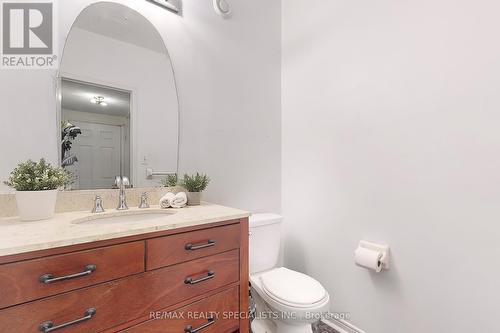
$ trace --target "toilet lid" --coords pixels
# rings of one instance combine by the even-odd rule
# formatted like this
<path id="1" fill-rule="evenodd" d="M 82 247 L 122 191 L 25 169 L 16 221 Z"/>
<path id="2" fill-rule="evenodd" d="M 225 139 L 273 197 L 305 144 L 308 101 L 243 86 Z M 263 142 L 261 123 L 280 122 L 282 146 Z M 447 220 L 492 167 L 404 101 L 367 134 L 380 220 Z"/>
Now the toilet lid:
<path id="1" fill-rule="evenodd" d="M 299 307 L 305 307 L 313 305 L 324 300 L 326 296 L 326 291 L 320 283 L 307 275 L 282 267 L 281 267 L 264 274 L 260 277 L 263 289 L 270 297 L 282 303 Z"/>

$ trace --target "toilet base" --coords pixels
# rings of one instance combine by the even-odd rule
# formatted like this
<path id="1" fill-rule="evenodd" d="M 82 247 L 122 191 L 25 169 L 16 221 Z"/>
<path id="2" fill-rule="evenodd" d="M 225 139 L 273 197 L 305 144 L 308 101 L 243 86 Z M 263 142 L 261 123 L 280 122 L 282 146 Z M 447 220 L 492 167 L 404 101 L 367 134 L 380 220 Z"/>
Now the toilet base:
<path id="1" fill-rule="evenodd" d="M 313 321 L 284 321 L 277 318 L 273 318 L 272 314 L 276 314 L 276 312 L 270 308 L 266 302 L 264 302 L 256 290 L 252 287 L 252 297 L 255 303 L 256 309 L 256 319 L 253 320 L 251 325 L 252 333 L 313 333 L 312 325 Z"/>
<path id="2" fill-rule="evenodd" d="M 279 321 L 274 322 L 270 320 L 264 319 L 256 319 L 252 321 L 251 327 L 252 333 L 313 333 L 312 327 L 310 324 L 294 325 L 289 325 Z"/>
<path id="3" fill-rule="evenodd" d="M 277 327 L 276 333 L 313 333 L 312 326 L 312 325 L 308 323 L 304 323 L 296 325 L 290 325 L 278 320 L 278 321 L 275 322 Z"/>
<path id="4" fill-rule="evenodd" d="M 251 332 L 254 333 L 277 333 L 277 329 L 275 324 L 271 321 L 266 319 L 256 319 L 252 321 L 251 326 Z"/>

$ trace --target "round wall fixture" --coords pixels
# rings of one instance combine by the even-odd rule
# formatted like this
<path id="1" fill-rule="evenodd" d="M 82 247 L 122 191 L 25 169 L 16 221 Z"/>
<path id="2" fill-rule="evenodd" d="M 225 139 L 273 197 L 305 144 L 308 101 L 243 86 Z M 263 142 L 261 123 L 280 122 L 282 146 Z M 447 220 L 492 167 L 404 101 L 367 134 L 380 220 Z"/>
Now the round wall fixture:
<path id="1" fill-rule="evenodd" d="M 219 16 L 227 17 L 231 15 L 231 7 L 228 2 L 227 0 L 213 0 L 214 8 L 217 14 L 221 15 Z"/>

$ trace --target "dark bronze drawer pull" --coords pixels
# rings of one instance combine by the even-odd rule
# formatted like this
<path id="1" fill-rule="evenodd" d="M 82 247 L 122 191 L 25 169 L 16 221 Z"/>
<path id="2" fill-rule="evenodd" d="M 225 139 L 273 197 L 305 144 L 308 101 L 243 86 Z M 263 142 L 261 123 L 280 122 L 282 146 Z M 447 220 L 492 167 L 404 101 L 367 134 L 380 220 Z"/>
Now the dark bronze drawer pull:
<path id="1" fill-rule="evenodd" d="M 46 333 L 52 332 L 61 329 L 65 328 L 72 325 L 78 324 L 91 319 L 96 313 L 96 309 L 94 308 L 90 308 L 85 311 L 84 316 L 84 317 L 62 324 L 56 326 L 55 327 L 53 322 L 51 321 L 47 321 L 42 323 L 39 327 L 39 331 Z"/>
<path id="2" fill-rule="evenodd" d="M 196 280 L 193 280 L 193 278 L 189 277 L 185 279 L 184 283 L 186 284 L 193 285 L 207 280 L 211 279 L 215 277 L 215 272 L 211 271 L 210 270 L 207 274 L 207 276 Z"/>
<path id="3" fill-rule="evenodd" d="M 185 249 L 189 251 L 191 251 L 203 249 L 208 247 L 215 246 L 216 242 L 213 240 L 207 240 L 209 241 L 205 244 L 193 245 L 195 244 L 190 243 L 185 245 Z"/>
<path id="4" fill-rule="evenodd" d="M 66 280 L 73 279 L 89 275 L 95 271 L 97 267 L 95 266 L 97 265 L 89 265 L 85 266 L 85 270 L 82 272 L 69 275 L 60 277 L 55 277 L 51 274 L 45 274 L 41 276 L 40 276 L 39 280 L 41 283 L 48 284 L 52 283 Z"/>
<path id="5" fill-rule="evenodd" d="M 211 317 L 209 318 L 208 319 L 208 323 L 203 325 L 199 327 L 194 329 L 191 325 L 186 326 L 186 327 L 184 330 L 184 332 L 189 333 L 194 333 L 199 332 L 206 328 L 207 328 L 215 323 L 215 318 Z"/>

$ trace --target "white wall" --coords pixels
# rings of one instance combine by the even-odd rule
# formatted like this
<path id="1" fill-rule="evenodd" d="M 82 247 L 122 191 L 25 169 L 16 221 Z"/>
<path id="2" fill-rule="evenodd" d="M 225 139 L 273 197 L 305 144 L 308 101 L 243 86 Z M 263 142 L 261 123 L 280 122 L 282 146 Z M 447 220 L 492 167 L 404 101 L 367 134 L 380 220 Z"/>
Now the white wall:
<path id="1" fill-rule="evenodd" d="M 155 25 L 165 41 L 173 63 L 179 92 L 181 132 L 180 145 L 180 171 L 199 171 L 208 173 L 213 179 L 205 198 L 216 202 L 256 211 L 278 211 L 280 205 L 280 1 L 259 1 L 231 0 L 234 16 L 226 20 L 215 14 L 211 1 L 183 0 L 183 16 L 179 17 L 146 1 L 128 0 L 115 1 L 136 9 Z M 0 110 L 0 152 L 0 179 L 4 179 L 19 160 L 44 156 L 52 161 L 57 162 L 56 136 L 54 72 L 2 70 L 0 74 L 0 89 L 3 104 Z M 94 1 L 86 0 L 59 1 L 59 49 L 63 46 L 71 25 L 81 10 Z"/>
<path id="2" fill-rule="evenodd" d="M 280 112 L 281 34 L 281 5 L 279 0 L 230 0 L 233 11 L 232 18 L 225 20 L 215 14 L 212 5 L 212 1 L 183 0 L 184 19 L 176 30 L 183 33 L 167 32 L 169 49 L 174 43 L 179 50 L 171 51 L 180 89 L 181 117 L 181 137 L 180 170 L 206 172 L 213 178 L 205 199 L 248 210 L 260 212 L 280 210 L 281 135 Z M 179 52 L 182 48 L 189 51 Z"/>
<path id="3" fill-rule="evenodd" d="M 286 263 L 290 266 L 304 271 L 319 279 L 333 296 L 333 310 L 351 312 L 352 322 L 369 333 L 472 332 L 499 332 L 498 305 L 500 267 L 498 263 L 500 228 L 498 224 L 500 217 L 500 93 L 500 45 L 496 40 L 500 27 L 498 2 L 485 0 L 473 1 L 432 0 L 412 1 L 355 1 L 285 0 L 283 4 L 283 206 L 287 229 Z M 394 252 L 391 271 L 375 276 L 353 265 L 353 251 L 360 239 L 389 242 Z"/>

